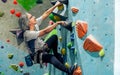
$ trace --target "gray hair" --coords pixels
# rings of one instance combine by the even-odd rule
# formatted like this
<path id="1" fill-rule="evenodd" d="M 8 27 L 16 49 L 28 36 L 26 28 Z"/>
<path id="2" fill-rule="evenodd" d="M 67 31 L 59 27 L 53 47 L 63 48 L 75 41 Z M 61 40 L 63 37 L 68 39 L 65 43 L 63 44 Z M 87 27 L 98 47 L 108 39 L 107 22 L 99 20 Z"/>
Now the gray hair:
<path id="1" fill-rule="evenodd" d="M 29 24 L 28 26 L 29 20 L 27 16 L 27 14 L 23 15 L 19 18 L 18 22 L 21 30 L 22 29 L 24 31 L 29 29 Z"/>

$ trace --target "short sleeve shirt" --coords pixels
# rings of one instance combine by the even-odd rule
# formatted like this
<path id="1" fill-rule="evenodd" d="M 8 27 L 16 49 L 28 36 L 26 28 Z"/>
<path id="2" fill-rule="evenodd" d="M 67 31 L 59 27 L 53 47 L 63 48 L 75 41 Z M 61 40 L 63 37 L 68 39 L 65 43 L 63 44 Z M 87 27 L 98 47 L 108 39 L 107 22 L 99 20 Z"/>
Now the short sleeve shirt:
<path id="1" fill-rule="evenodd" d="M 39 25 L 40 26 L 42 21 L 42 17 L 40 17 L 35 20 L 37 20 L 37 24 L 35 26 L 35 31 L 26 30 L 24 34 L 24 37 L 26 41 L 30 41 L 31 40 L 36 39 L 35 42 L 35 51 L 37 51 L 42 48 L 45 43 L 44 42 L 41 38 L 42 37 L 38 37 L 40 33 L 39 29 Z"/>

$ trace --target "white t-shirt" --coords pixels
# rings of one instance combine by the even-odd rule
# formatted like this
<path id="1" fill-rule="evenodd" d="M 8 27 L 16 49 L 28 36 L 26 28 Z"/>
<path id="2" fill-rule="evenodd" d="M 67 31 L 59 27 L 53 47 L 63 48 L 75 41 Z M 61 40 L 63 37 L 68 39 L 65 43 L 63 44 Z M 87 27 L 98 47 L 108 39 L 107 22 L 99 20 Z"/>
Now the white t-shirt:
<path id="1" fill-rule="evenodd" d="M 42 17 L 40 17 L 35 20 L 37 20 L 37 24 L 35 26 L 35 31 L 26 30 L 24 33 L 24 35 L 25 41 L 29 41 L 33 39 L 37 39 L 35 41 L 35 52 L 42 48 L 45 43 L 44 42 L 41 38 L 42 37 L 38 37 L 40 32 L 39 30 L 39 26 L 40 26 L 42 21 Z"/>

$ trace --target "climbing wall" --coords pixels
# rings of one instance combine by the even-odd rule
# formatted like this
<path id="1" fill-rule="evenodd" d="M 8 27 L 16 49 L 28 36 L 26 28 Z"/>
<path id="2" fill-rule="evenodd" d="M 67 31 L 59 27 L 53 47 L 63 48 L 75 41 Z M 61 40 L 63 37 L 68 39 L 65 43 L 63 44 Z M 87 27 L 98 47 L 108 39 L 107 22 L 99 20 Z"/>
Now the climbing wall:
<path id="1" fill-rule="evenodd" d="M 64 12 L 59 14 L 63 15 L 68 16 L 68 20 L 73 22 L 73 31 L 71 32 L 60 26 L 57 27 L 58 34 L 59 40 L 59 44 L 58 49 L 60 53 L 61 51 L 61 49 L 64 48 L 66 53 L 63 57 L 64 57 L 65 61 L 66 64 L 67 62 L 67 66 L 70 66 L 75 64 L 76 63 L 81 67 L 83 75 L 113 75 L 114 71 L 113 69 L 114 57 L 114 1 L 112 0 L 105 0 L 107 1 L 101 0 L 81 0 L 77 1 L 73 0 L 69 0 L 69 4 L 67 8 L 63 10 L 69 12 L 67 13 Z M 48 64 L 42 70 L 38 64 L 31 67 L 27 67 L 24 60 L 24 56 L 28 55 L 27 54 L 26 49 L 23 42 L 22 44 L 18 46 L 17 42 L 16 37 L 15 35 L 9 32 L 9 29 L 16 27 L 18 27 L 17 21 L 18 19 L 15 15 L 11 15 L 9 12 L 10 9 L 16 7 L 17 11 L 25 12 L 24 8 L 20 5 L 16 5 L 18 6 L 12 4 L 12 0 L 7 1 L 7 3 L 4 3 L 0 1 L 0 11 L 6 12 L 5 13 L 3 17 L 0 17 L 0 74 L 3 75 L 49 75 L 46 73 L 50 73 L 52 75 L 66 75 L 66 74 L 59 70 L 53 67 L 52 65 Z M 103 48 L 105 55 L 101 57 L 100 55 L 99 57 L 99 52 L 91 52 L 87 51 L 83 48 L 83 44 L 85 40 L 90 34 L 103 46 Z M 78 37 L 76 30 L 76 26 L 75 23 L 78 20 L 82 20 L 87 22 L 88 24 L 88 30 L 86 35 L 82 39 Z M 37 10 L 43 5 L 40 5 L 32 8 L 29 12 L 33 13 L 36 17 L 37 16 L 41 13 L 36 11 Z M 73 12 L 72 14 L 71 7 L 73 7 L 73 6 L 79 9 L 78 13 L 74 14 Z M 67 44 L 72 41 L 73 44 L 71 49 L 70 50 L 67 46 Z M 19 66 L 20 61 L 24 63 L 24 66 L 22 67 Z M 43 11 L 51 5 L 46 5 L 46 7 L 44 10 L 42 7 L 41 11 Z M 14 68 L 10 66 L 14 65 Z M 13 57 L 10 56 L 12 55 Z"/>
<path id="2" fill-rule="evenodd" d="M 0 0 L 0 14 L 3 13 L 5 14 L 1 16 L 0 17 L 0 75 L 42 75 L 47 72 L 46 67 L 45 67 L 42 69 L 40 69 L 40 65 L 38 64 L 35 65 L 31 67 L 27 67 L 25 63 L 24 57 L 27 55 L 27 50 L 25 46 L 24 42 L 19 43 L 17 40 L 16 35 L 15 35 L 9 31 L 12 29 L 20 27 L 18 25 L 18 18 L 20 18 L 16 16 L 17 11 L 18 12 L 21 12 L 23 14 L 26 12 L 28 12 L 32 14 L 37 17 L 41 15 L 44 11 L 50 7 L 51 7 L 51 4 L 47 2 L 49 1 L 47 0 L 45 0 L 47 1 L 42 3 L 44 4 L 38 4 L 37 6 L 37 4 L 30 8 L 29 7 L 29 11 L 24 8 L 20 3 L 14 4 L 14 0 Z M 46 19 L 42 24 L 45 24 L 40 28 L 44 28 L 47 24 L 48 26 L 48 20 L 50 19 Z M 19 62 L 20 63 L 24 64 L 24 66 L 22 67 L 19 66 Z M 13 14 L 13 10 L 11 14 L 10 10 L 13 9 L 16 11 Z M 3 2 L 4 1 L 6 2 Z M 45 5 L 47 6 L 44 6 Z"/>
<path id="3" fill-rule="evenodd" d="M 76 61 L 81 67 L 83 75 L 113 75 L 114 71 L 113 72 L 114 58 L 114 25 L 114 0 L 105 0 L 107 1 L 101 0 L 80 0 L 78 1 L 73 0 L 69 1 L 69 11 L 72 6 L 79 8 L 79 12 L 77 14 L 73 14 L 70 10 L 69 13 L 69 19 L 75 22 L 76 20 L 80 20 L 85 21 L 88 23 L 88 30 L 86 35 L 83 40 L 77 37 L 76 31 L 73 32 L 75 36 L 75 43 L 76 41 L 75 47 L 77 50 L 77 56 Z M 90 35 L 90 34 L 94 36 L 101 45 L 102 43 L 103 47 L 103 48 L 105 52 L 105 55 L 102 57 L 99 56 L 98 52 L 93 52 L 85 51 L 85 49 L 83 47 L 83 42 L 85 41 L 86 37 Z"/>

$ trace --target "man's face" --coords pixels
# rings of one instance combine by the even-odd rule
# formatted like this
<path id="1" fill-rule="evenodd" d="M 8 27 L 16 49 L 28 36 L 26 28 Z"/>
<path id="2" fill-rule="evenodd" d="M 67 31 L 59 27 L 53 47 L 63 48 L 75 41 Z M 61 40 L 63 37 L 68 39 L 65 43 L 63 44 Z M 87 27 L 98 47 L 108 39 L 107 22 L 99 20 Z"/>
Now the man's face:
<path id="1" fill-rule="evenodd" d="M 27 15 L 29 20 L 29 25 L 35 25 L 37 22 L 35 16 L 32 16 L 32 15 L 28 13 Z"/>

